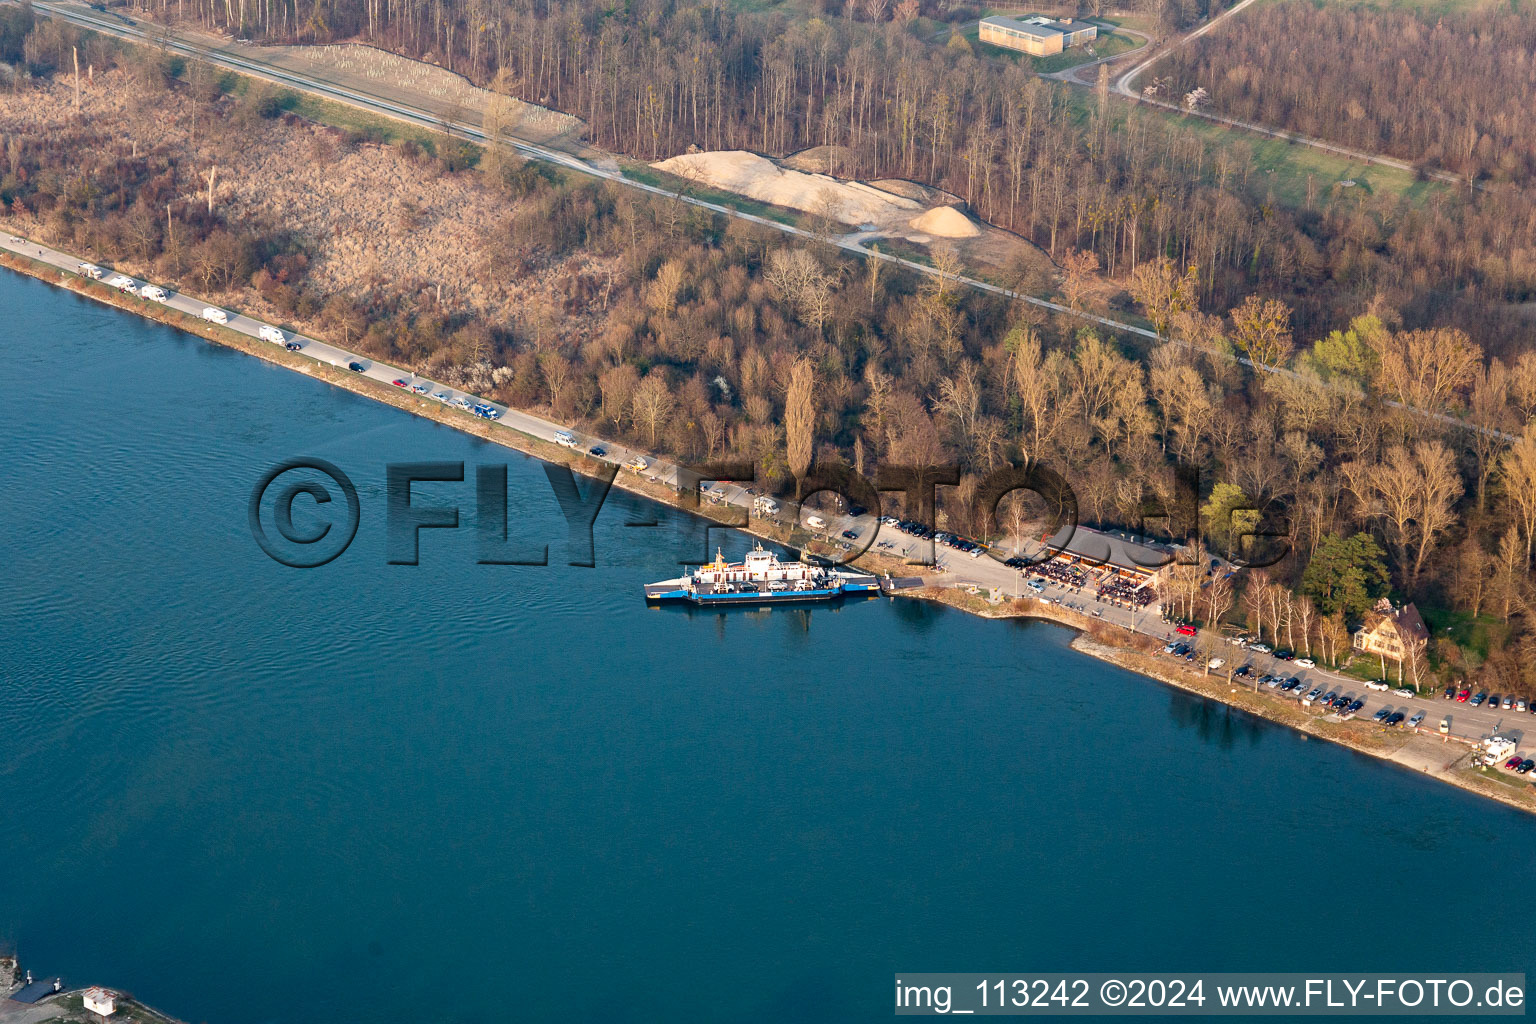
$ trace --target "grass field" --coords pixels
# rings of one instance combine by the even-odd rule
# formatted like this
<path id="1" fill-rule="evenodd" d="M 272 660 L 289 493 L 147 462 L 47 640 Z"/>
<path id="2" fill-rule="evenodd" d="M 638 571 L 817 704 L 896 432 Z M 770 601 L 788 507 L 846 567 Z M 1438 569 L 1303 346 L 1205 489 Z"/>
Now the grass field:
<path id="1" fill-rule="evenodd" d="M 1260 3 L 1309 2 L 1320 8 L 1326 3 L 1331 6 L 1354 8 L 1372 8 L 1380 10 L 1398 10 L 1420 14 L 1430 19 L 1440 15 L 1461 13 L 1512 6 L 1512 0 L 1256 0 Z"/>
<path id="2" fill-rule="evenodd" d="M 1410 172 L 1351 159 L 1309 146 L 1239 129 L 1149 105 L 1134 108 L 1143 116 L 1161 119 L 1203 139 L 1212 160 L 1208 174 L 1214 175 L 1214 156 L 1223 147 L 1244 146 L 1251 155 L 1252 170 L 1248 180 L 1249 191 L 1263 198 L 1272 191 L 1277 202 L 1293 208 L 1305 205 L 1310 187 L 1314 203 L 1320 206 L 1335 187 L 1355 194 L 1400 196 L 1421 204 L 1427 197 L 1451 187 L 1441 182 L 1420 180 Z M 1090 91 L 1072 89 L 1068 101 L 1083 121 L 1090 117 L 1097 101 Z M 1129 105 L 1116 104 L 1114 116 L 1122 126 L 1133 110 Z M 1346 181 L 1354 182 L 1354 186 L 1343 186 Z"/>
<path id="3" fill-rule="evenodd" d="M 369 141 L 391 144 L 404 140 L 412 140 L 435 156 L 444 138 L 440 133 L 292 89 L 284 88 L 227 70 L 218 70 L 219 91 L 242 99 L 254 89 L 266 89 L 281 110 L 320 124 L 356 133 Z M 174 70 L 175 77 L 185 80 L 185 64 L 179 64 Z M 478 148 L 463 140 L 471 148 Z"/>

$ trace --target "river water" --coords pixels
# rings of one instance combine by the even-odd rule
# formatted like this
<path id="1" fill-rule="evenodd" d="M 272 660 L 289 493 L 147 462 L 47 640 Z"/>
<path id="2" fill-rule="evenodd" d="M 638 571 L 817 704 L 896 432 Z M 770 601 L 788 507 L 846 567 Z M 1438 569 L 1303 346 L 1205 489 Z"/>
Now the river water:
<path id="1" fill-rule="evenodd" d="M 1536 963 L 1527 875 L 1536 826 L 1530 817 L 1121 671 L 1072 651 L 1064 628 L 986 621 L 909 600 L 752 613 L 646 609 L 639 587 L 706 549 L 695 520 L 616 492 L 596 519 L 594 568 L 569 567 L 565 526 L 540 463 L 324 384 L 7 273 L 0 277 L 0 352 L 10 373 L 0 423 L 6 443 L 0 763 L 0 934 L 35 972 L 121 987 L 186 1020 L 217 1022 L 607 1020 L 857 1021 L 889 1017 L 893 972 L 955 970 L 1510 970 Z M 263 472 L 298 455 L 329 460 L 356 481 L 362 518 L 351 548 L 320 569 L 282 567 L 252 541 L 246 503 Z M 422 532 L 420 565 L 388 565 L 384 480 L 388 462 L 464 461 L 467 482 L 417 484 L 417 503 L 459 504 L 463 528 Z M 476 564 L 474 466 L 507 464 L 515 535 L 550 545 L 548 567 Z M 712 533 L 737 558 L 744 538 Z"/>

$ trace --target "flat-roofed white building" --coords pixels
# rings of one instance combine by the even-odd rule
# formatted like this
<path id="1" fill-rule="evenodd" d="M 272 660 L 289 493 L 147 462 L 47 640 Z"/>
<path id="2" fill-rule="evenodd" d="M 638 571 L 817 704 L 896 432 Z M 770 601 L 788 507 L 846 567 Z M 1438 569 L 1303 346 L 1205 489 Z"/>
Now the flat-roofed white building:
<path id="1" fill-rule="evenodd" d="M 105 1017 L 114 1015 L 116 1007 L 116 993 L 100 987 L 92 987 L 83 991 L 84 1010 Z"/>

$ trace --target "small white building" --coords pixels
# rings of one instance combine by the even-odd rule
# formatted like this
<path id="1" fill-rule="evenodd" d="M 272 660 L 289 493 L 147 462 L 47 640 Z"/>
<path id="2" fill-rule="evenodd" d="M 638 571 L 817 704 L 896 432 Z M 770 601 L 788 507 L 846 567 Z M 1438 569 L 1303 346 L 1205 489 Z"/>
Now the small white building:
<path id="1" fill-rule="evenodd" d="M 95 1013 L 103 1017 L 108 1017 L 115 1013 L 116 1005 L 116 993 L 100 987 L 93 987 L 85 990 L 83 994 L 84 1009 L 89 1012 Z"/>

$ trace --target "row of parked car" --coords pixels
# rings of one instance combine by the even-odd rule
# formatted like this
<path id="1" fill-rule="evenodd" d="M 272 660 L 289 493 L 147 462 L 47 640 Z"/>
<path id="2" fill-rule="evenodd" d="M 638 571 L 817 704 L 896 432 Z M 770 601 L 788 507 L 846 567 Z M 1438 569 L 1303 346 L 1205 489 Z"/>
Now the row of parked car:
<path id="1" fill-rule="evenodd" d="M 132 278 L 119 274 L 106 281 L 109 286 L 128 294 L 159 302 L 166 302 L 168 295 L 167 290 L 148 282 L 141 285 Z M 103 280 L 105 272 L 100 266 L 86 262 L 80 262 L 77 268 L 81 275 L 94 280 Z"/>
<path id="2" fill-rule="evenodd" d="M 1529 710 L 1536 714 L 1536 702 L 1527 702 L 1526 698 L 1509 695 L 1488 694 L 1484 691 L 1472 692 L 1470 688 L 1452 685 L 1445 688 L 1442 695 L 1445 700 L 1454 700 L 1475 707 L 1487 704 L 1489 708 L 1509 711 L 1522 712 Z"/>
<path id="3" fill-rule="evenodd" d="M 986 546 L 969 538 L 944 531 L 940 531 L 916 521 L 889 516 L 880 516 L 880 522 L 922 539 L 932 539 L 936 542 L 968 554 L 974 558 L 979 557 L 986 550 Z M 850 508 L 849 512 L 852 516 L 855 512 Z"/>

